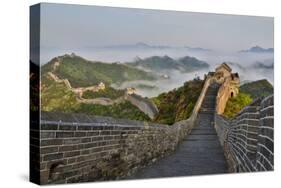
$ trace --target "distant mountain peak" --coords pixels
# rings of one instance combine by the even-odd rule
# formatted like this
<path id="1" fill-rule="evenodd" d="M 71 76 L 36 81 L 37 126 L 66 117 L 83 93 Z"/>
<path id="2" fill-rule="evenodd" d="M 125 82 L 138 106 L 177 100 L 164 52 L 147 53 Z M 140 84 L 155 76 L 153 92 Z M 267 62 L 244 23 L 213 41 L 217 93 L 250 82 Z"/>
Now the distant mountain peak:
<path id="1" fill-rule="evenodd" d="M 69 57 L 73 58 L 76 57 L 80 57 L 78 56 L 73 52 L 69 54 L 67 53 L 63 55 L 55 57 L 56 58 L 62 58 Z"/>
<path id="2" fill-rule="evenodd" d="M 257 45 L 250 48 L 250 49 L 238 51 L 241 53 L 250 53 L 248 52 L 253 53 L 272 53 L 274 52 L 274 48 L 263 48 Z"/>
<path id="3" fill-rule="evenodd" d="M 149 45 L 143 42 L 138 42 L 134 45 L 136 46 L 143 47 L 149 47 Z"/>
<path id="4" fill-rule="evenodd" d="M 76 55 L 73 51 L 70 55 L 71 57 L 75 57 Z"/>
<path id="5" fill-rule="evenodd" d="M 200 52 L 209 52 L 213 50 L 199 47 L 179 46 L 175 46 L 164 44 L 153 44 L 142 42 L 141 41 L 139 42 L 128 44 L 124 44 L 114 45 L 104 46 L 104 48 L 115 49 L 120 49 L 124 50 L 133 49 L 147 49 L 149 50 L 154 49 L 158 50 L 173 49 L 184 49 L 189 51 Z"/>
<path id="6" fill-rule="evenodd" d="M 240 86 L 240 92 L 242 92 L 248 94 L 253 98 L 262 97 L 269 96 L 267 95 L 273 94 L 273 87 L 271 83 L 266 79 L 260 79 L 262 80 L 258 80 L 246 83 Z"/>
<path id="7" fill-rule="evenodd" d="M 211 49 L 207 49 L 199 47 L 194 47 L 184 46 L 184 48 L 190 50 L 191 51 L 195 51 L 208 52 L 213 51 Z"/>
<path id="8" fill-rule="evenodd" d="M 177 70 L 183 72 L 190 72 L 201 69 L 206 68 L 210 67 L 208 66 L 210 65 L 203 61 L 198 60 L 194 57 L 186 56 L 183 57 L 178 59 L 174 59 L 167 55 L 163 55 L 165 56 L 153 56 L 142 59 L 138 57 L 135 58 L 134 62 L 132 62 L 126 63 L 132 66 L 139 66 L 152 71 L 163 71 L 165 72 L 169 70 Z"/>

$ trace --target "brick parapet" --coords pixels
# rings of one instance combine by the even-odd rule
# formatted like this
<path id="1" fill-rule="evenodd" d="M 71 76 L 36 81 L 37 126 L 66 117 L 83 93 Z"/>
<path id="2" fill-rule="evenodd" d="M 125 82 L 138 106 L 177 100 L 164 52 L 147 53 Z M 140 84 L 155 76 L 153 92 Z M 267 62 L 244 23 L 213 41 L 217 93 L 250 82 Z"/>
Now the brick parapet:
<path id="1" fill-rule="evenodd" d="M 221 115 L 216 114 L 215 121 L 215 127 L 221 143 L 224 149 L 226 158 L 227 158 L 229 166 L 229 171 L 234 172 L 264 171 L 273 170 L 273 158 L 274 160 L 273 147 L 274 143 L 273 139 L 273 135 L 274 127 L 273 129 L 274 119 L 273 115 L 274 107 L 274 99 L 273 94 L 263 99 L 258 99 L 249 105 L 244 108 L 238 113 L 236 117 L 230 120 L 221 116 Z"/>
<path id="2" fill-rule="evenodd" d="M 103 117 L 90 116 L 82 114 L 68 114 L 60 113 L 42 112 L 41 116 L 40 131 L 40 144 L 33 146 L 35 150 L 40 150 L 40 162 L 38 168 L 40 171 L 40 180 L 41 184 L 78 182 L 89 181 L 95 181 L 115 179 L 119 179 L 128 175 L 138 169 L 174 151 L 178 144 L 192 128 L 192 124 L 190 120 L 185 120 L 177 123 L 172 126 L 128 120 Z"/>

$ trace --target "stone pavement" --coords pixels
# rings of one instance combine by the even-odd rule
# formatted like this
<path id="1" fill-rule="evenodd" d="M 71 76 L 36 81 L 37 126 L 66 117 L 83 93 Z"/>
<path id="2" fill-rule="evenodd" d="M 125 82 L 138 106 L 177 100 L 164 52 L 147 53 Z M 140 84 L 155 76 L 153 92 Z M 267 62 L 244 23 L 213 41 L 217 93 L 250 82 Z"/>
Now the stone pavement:
<path id="1" fill-rule="evenodd" d="M 196 124 L 194 128 L 191 133 L 187 136 L 179 146 L 176 151 L 176 152 L 164 158 L 159 160 L 152 164 L 138 171 L 134 174 L 126 178 L 129 179 L 157 178 L 164 177 L 169 177 L 182 176 L 197 175 L 212 174 L 227 173 L 227 167 L 224 155 L 223 150 L 219 142 L 214 126 L 214 115 L 215 111 L 216 95 L 219 87 L 220 86 L 216 84 L 212 84 L 208 89 L 206 95 L 204 99 L 197 117 Z"/>

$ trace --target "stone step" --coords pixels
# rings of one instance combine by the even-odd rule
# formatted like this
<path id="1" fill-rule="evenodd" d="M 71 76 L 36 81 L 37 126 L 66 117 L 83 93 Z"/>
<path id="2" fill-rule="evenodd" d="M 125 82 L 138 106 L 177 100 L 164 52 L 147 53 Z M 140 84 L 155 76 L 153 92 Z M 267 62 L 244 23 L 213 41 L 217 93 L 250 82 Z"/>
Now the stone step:
<path id="1" fill-rule="evenodd" d="M 213 107 L 213 108 L 217 105 L 213 104 L 204 103 L 200 106 L 203 107 Z"/>
<path id="2" fill-rule="evenodd" d="M 217 140 L 218 138 L 216 134 L 209 134 L 211 135 L 205 134 L 190 134 L 190 136 L 189 134 L 185 140 L 203 140 L 201 139 L 206 140 Z"/>
<path id="3" fill-rule="evenodd" d="M 214 113 L 215 112 L 215 108 L 203 108 L 205 107 L 201 108 L 199 112 L 213 112 Z"/>
<path id="4" fill-rule="evenodd" d="M 214 117 L 216 101 L 216 97 L 219 86 L 219 84 L 211 84 L 207 91 L 207 94 L 204 99 L 201 107 L 197 116 L 194 127 L 191 132 L 181 143 L 178 148 L 176 152 L 164 158 L 157 161 L 151 165 L 144 168 L 140 170 L 126 179 L 130 179 L 155 178 L 166 177 L 184 176 L 191 175 L 214 174 L 223 173 L 227 173 L 227 168 L 226 161 L 224 156 L 223 149 L 220 144 L 219 140 L 214 127 Z"/>
<path id="5" fill-rule="evenodd" d="M 215 106 L 205 106 L 205 105 L 201 107 L 200 110 L 204 111 L 208 110 L 213 111 L 215 111 Z"/>
<path id="6" fill-rule="evenodd" d="M 213 107 L 203 107 L 202 106 L 201 111 L 215 111 L 215 108 Z"/>

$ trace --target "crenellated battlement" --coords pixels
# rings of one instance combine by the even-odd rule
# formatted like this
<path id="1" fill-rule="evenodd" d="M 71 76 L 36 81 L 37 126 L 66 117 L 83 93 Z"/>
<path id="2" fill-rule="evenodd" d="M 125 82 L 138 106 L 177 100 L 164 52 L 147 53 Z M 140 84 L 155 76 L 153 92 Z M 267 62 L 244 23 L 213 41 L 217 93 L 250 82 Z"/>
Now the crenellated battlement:
<path id="1" fill-rule="evenodd" d="M 261 98 L 257 99 L 249 105 L 244 108 L 238 113 L 236 117 L 230 120 L 216 114 L 215 119 L 215 125 L 220 141 L 220 142 L 224 149 L 225 155 L 228 161 L 229 170 L 232 172 L 240 172 L 263 171 L 273 170 L 274 160 L 273 147 L 274 143 L 273 139 L 274 121 L 273 112 L 274 114 L 274 99 L 273 94 L 263 99 Z"/>

